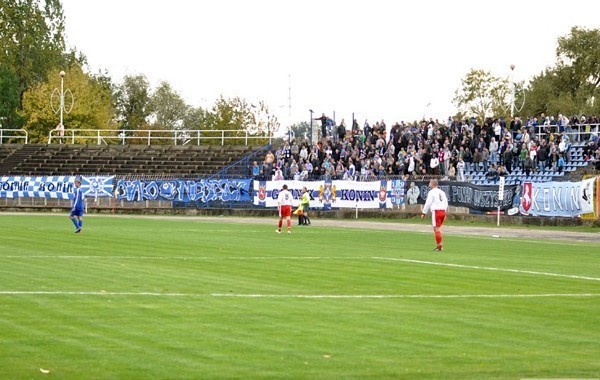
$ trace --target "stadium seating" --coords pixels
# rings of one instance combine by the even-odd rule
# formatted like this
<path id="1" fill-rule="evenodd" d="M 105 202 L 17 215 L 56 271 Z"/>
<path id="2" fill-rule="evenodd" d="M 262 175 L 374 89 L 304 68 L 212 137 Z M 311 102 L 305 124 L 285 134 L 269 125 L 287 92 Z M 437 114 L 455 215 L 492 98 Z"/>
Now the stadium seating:
<path id="1" fill-rule="evenodd" d="M 514 184 L 519 184 L 525 181 L 540 182 L 546 182 L 556 180 L 563 180 L 562 177 L 567 173 L 575 172 L 579 168 L 587 167 L 589 163 L 585 158 L 583 154 L 583 143 L 571 145 L 569 152 L 570 159 L 561 172 L 555 171 L 550 167 L 542 172 L 537 171 L 537 167 L 533 169 L 528 177 L 520 167 L 513 168 L 512 172 L 505 178 L 505 184 L 509 185 Z M 484 172 L 471 169 L 465 173 L 468 181 L 476 185 L 498 185 L 498 181 L 491 181 L 487 179 Z"/>
<path id="2" fill-rule="evenodd" d="M 207 145 L 203 146 L 123 145 L 91 145 L 1 144 L 0 149 L 0 175 L 61 175 L 84 174 L 138 174 L 204 176 L 213 175 L 228 165 L 239 160 L 258 148 L 250 146 L 225 146 Z"/>

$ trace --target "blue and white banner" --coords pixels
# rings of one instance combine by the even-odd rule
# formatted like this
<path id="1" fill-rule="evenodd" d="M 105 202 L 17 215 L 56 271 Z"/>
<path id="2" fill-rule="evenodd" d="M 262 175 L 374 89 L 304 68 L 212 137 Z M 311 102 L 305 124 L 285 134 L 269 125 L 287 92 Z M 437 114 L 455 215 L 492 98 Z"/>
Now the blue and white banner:
<path id="1" fill-rule="evenodd" d="M 249 187 L 252 180 L 240 179 L 223 179 L 221 180 L 119 180 L 116 185 L 115 192 L 116 199 L 131 201 L 162 200 L 184 202 L 201 202 L 205 203 L 211 201 L 250 201 Z"/>
<path id="2" fill-rule="evenodd" d="M 310 195 L 310 207 L 327 210 L 333 208 L 392 208 L 392 202 L 390 196 L 392 189 L 392 181 L 381 181 L 365 182 L 329 180 L 327 181 L 254 181 L 253 204 L 268 207 L 276 207 L 278 194 L 285 183 L 294 197 L 294 206 L 298 206 L 303 187 L 306 187 Z"/>
<path id="3" fill-rule="evenodd" d="M 315 181 L 311 182 L 295 181 L 254 181 L 253 203 L 260 206 L 271 207 L 277 207 L 277 196 L 283 184 L 287 184 L 296 201 L 300 198 L 302 186 L 306 186 L 311 196 L 310 208 L 321 208 L 325 210 L 333 208 L 379 208 L 383 209 L 404 204 L 424 204 L 429 189 L 427 181 L 412 181 L 407 191 L 407 183 L 402 180 L 387 180 L 367 182 L 345 181 L 337 181 Z M 465 207 L 482 211 L 495 211 L 499 205 L 504 210 L 510 208 L 519 189 L 517 185 L 505 186 L 504 191 L 504 200 L 499 200 L 498 191 L 498 186 L 477 186 L 464 182 L 440 182 L 440 187 L 448 196 L 450 206 Z"/>
<path id="4" fill-rule="evenodd" d="M 4 176 L 0 178 L 0 198 L 45 198 L 68 199 L 73 197 L 74 182 L 76 178 L 80 178 L 82 182 L 81 188 L 84 193 L 84 195 L 98 197 L 112 196 L 113 182 L 114 176 L 39 176 L 35 177 L 31 176 Z"/>
<path id="5" fill-rule="evenodd" d="M 544 182 L 540 183 L 524 182 L 522 192 L 520 209 L 521 213 L 528 215 L 541 216 L 550 216 L 573 217 L 588 213 L 593 213 L 594 209 L 595 177 L 578 182 Z"/>
<path id="6" fill-rule="evenodd" d="M 83 192 L 86 197 L 113 197 L 114 176 L 81 176 L 80 178 L 82 182 L 81 188 Z"/>
<path id="7" fill-rule="evenodd" d="M 392 204 L 395 205 L 400 206 L 405 204 L 406 188 L 406 182 L 403 180 L 396 179 L 391 181 L 391 190 L 390 199 Z"/>

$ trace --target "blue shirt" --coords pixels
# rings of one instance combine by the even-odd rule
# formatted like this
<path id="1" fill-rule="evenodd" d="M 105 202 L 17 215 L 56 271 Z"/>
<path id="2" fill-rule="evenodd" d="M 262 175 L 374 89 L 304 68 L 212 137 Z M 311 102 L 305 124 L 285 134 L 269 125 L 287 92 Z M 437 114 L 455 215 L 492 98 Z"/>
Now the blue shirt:
<path id="1" fill-rule="evenodd" d="M 77 210 L 84 210 L 84 195 L 82 190 L 81 187 L 77 188 L 78 187 L 75 187 L 73 200 L 72 205 L 72 209 Z"/>

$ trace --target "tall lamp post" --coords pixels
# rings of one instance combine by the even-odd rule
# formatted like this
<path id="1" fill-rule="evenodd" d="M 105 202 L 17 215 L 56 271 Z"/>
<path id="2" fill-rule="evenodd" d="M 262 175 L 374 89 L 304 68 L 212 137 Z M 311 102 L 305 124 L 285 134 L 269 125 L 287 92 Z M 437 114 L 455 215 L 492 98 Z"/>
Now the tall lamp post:
<path id="1" fill-rule="evenodd" d="M 61 79 L 60 90 L 57 88 L 54 89 L 51 95 L 51 105 L 54 112 L 59 114 L 60 125 L 64 124 L 63 123 L 63 114 L 66 113 L 66 114 L 70 113 L 72 109 L 74 104 L 74 100 L 73 95 L 70 89 L 64 90 L 64 83 L 65 71 L 60 71 L 59 76 L 60 74 Z M 70 104 L 67 108 L 65 104 L 65 96 L 70 100 Z M 58 100 L 58 107 L 55 108 L 55 104 Z"/>
<path id="2" fill-rule="evenodd" d="M 515 67 L 515 63 L 510 65 L 511 72 L 510 76 L 511 92 L 511 113 L 510 111 L 511 120 L 514 116 L 515 102 L 515 86 L 514 79 L 513 75 Z"/>
<path id="3" fill-rule="evenodd" d="M 310 144 L 312 147 L 313 131 L 313 113 L 314 113 L 312 109 L 309 109 L 310 115 Z"/>

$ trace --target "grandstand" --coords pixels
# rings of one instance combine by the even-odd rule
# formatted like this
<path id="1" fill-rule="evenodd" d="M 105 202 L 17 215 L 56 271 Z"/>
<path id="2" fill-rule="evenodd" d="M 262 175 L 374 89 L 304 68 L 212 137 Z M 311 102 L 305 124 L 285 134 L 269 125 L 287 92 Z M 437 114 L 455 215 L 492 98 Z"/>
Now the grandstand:
<path id="1" fill-rule="evenodd" d="M 546 182 L 556 180 L 566 180 L 564 176 L 569 177 L 569 173 L 575 173 L 578 168 L 583 168 L 587 167 L 589 163 L 583 153 L 584 143 L 570 146 L 568 157 L 569 155 L 570 159 L 566 164 L 562 171 L 554 170 L 551 168 L 547 168 L 543 171 L 532 171 L 528 177 L 524 170 L 519 167 L 514 168 L 505 178 L 505 184 L 510 185 L 519 184 L 524 181 L 539 182 Z M 476 185 L 497 185 L 499 180 L 489 180 L 486 176 L 486 171 L 478 171 L 471 169 L 465 174 L 468 181 Z"/>
<path id="2" fill-rule="evenodd" d="M 265 148 L 245 145 L 232 145 L 226 146 L 216 145 L 184 146 L 162 145 L 81 145 L 59 144 L 0 144 L 0 174 L 5 175 L 62 175 L 85 174 L 132 175 L 160 175 L 190 177 L 205 177 L 217 175 L 225 170 L 228 176 L 249 177 L 249 164 L 254 160 L 262 161 Z M 583 144 L 570 146 L 570 160 L 561 172 L 549 168 L 542 172 L 532 172 L 528 177 L 521 168 L 515 168 L 506 177 L 506 184 L 516 184 L 526 180 L 541 182 L 560 180 L 570 173 L 589 165 L 583 153 Z M 466 173 L 466 180 L 476 185 L 497 185 L 497 180 L 489 180 L 484 171 L 477 171 L 473 167 Z"/>
<path id="3" fill-rule="evenodd" d="M 240 163 L 230 174 L 247 176 L 244 158 L 262 151 L 262 147 L 256 147 L 244 145 L 225 146 L 217 145 L 182 146 L 162 145 L 81 145 L 59 144 L 0 144 L 0 174 L 5 175 L 61 175 L 84 174 L 133 175 L 174 175 L 187 177 L 192 176 L 212 176 L 235 163 Z"/>

